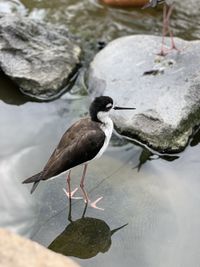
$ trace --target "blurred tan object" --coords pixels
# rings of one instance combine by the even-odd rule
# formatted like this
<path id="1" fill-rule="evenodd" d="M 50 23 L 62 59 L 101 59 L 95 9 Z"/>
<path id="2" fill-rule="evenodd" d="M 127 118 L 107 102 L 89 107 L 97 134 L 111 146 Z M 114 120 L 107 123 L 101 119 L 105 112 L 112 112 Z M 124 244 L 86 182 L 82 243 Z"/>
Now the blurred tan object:
<path id="1" fill-rule="evenodd" d="M 105 4 L 114 6 L 129 7 L 142 7 L 150 1 L 146 0 L 102 0 L 100 1 L 104 3 Z"/>
<path id="2" fill-rule="evenodd" d="M 60 254 L 51 251 L 42 246 L 35 242 L 26 239 L 22 237 L 8 231 L 9 230 L 0 229 L 0 266 L 3 267 L 56 267 L 81 267 L 69 258 Z"/>

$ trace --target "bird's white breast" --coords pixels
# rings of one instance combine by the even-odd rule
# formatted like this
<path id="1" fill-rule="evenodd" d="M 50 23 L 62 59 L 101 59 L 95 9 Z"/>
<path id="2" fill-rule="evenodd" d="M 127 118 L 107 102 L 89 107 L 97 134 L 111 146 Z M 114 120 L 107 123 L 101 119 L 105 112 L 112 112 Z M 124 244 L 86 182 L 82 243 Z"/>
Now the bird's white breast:
<path id="1" fill-rule="evenodd" d="M 101 115 L 101 112 L 99 112 L 98 117 L 99 119 L 102 123 L 100 127 L 101 129 L 105 134 L 105 139 L 104 143 L 102 147 L 98 153 L 95 157 L 95 159 L 101 157 L 101 156 L 107 148 L 111 137 L 112 136 L 113 128 L 113 123 L 111 119 L 107 116 L 104 116 L 103 111 Z"/>

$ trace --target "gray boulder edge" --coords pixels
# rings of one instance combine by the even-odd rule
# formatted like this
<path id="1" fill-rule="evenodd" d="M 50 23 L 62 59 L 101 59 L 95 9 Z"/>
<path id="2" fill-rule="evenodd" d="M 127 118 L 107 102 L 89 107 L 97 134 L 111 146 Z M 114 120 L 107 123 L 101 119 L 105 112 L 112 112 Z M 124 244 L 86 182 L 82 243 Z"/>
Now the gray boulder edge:
<path id="1" fill-rule="evenodd" d="M 69 36 L 68 31 L 62 27 L 58 27 L 18 15 L 0 13 L 0 67 L 4 73 L 14 81 L 19 87 L 22 92 L 40 99 L 48 99 L 58 95 L 67 88 L 69 82 L 77 70 L 80 62 L 80 58 L 81 50 Z"/>
<path id="2" fill-rule="evenodd" d="M 174 51 L 165 57 L 160 57 L 155 54 L 160 50 L 161 38 L 155 36 L 137 35 L 124 37 L 115 40 L 96 55 L 90 66 L 88 81 L 89 91 L 93 96 L 104 95 L 110 95 L 118 105 L 123 105 L 136 107 L 135 111 L 118 111 L 113 112 L 112 117 L 116 128 L 119 133 L 130 138 L 136 139 L 146 144 L 150 147 L 161 152 L 178 152 L 184 149 L 193 131 L 193 128 L 200 123 L 200 51 L 200 41 L 186 41 L 176 38 L 177 47 L 183 50 L 180 52 Z M 166 39 L 169 46 L 171 41 Z"/>

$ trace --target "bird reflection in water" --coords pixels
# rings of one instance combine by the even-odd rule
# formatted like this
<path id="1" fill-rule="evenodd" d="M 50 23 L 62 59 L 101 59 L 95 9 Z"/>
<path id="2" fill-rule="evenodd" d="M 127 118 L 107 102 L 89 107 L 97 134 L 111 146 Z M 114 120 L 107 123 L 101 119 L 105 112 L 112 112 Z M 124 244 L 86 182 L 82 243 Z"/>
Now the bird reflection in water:
<path id="1" fill-rule="evenodd" d="M 86 204 L 81 218 L 74 221 L 72 221 L 71 212 L 71 208 L 69 209 L 69 213 L 68 218 L 70 223 L 60 235 L 50 244 L 48 248 L 54 251 L 62 254 L 66 256 L 72 256 L 83 259 L 87 259 L 96 256 L 99 252 L 104 253 L 108 251 L 110 247 L 112 242 L 111 238 L 113 234 L 127 225 L 126 224 L 113 230 L 111 230 L 109 226 L 102 220 L 96 218 L 86 217 L 85 218 L 85 214 L 87 209 L 87 205 Z"/>

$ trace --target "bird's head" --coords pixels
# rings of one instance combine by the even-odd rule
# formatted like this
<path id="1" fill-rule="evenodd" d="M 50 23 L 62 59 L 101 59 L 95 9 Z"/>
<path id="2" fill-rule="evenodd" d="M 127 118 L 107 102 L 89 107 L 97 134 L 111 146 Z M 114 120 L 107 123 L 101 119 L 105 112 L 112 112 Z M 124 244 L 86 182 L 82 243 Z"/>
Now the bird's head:
<path id="1" fill-rule="evenodd" d="M 109 113 L 112 109 L 117 110 L 132 110 L 136 108 L 119 107 L 115 106 L 114 105 L 113 100 L 111 97 L 107 96 L 99 96 L 101 97 L 96 97 L 91 104 L 89 110 L 91 118 L 93 121 L 102 122 L 104 119 L 105 118 L 109 116 Z"/>

